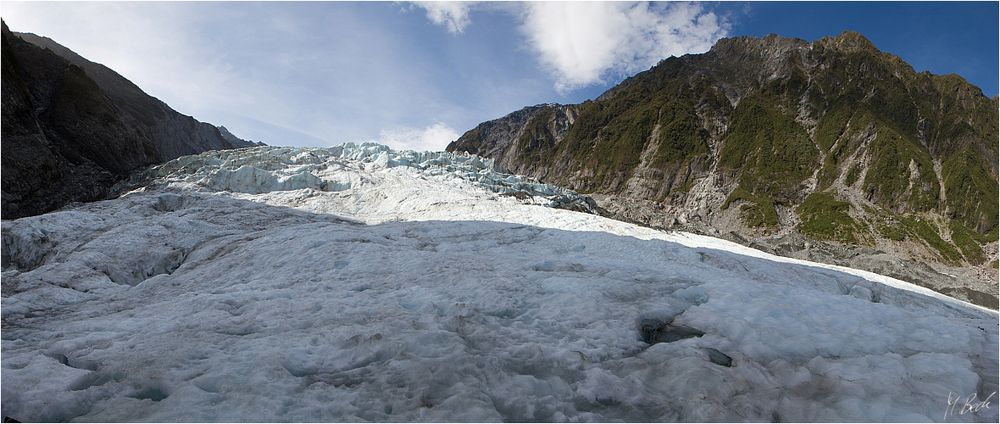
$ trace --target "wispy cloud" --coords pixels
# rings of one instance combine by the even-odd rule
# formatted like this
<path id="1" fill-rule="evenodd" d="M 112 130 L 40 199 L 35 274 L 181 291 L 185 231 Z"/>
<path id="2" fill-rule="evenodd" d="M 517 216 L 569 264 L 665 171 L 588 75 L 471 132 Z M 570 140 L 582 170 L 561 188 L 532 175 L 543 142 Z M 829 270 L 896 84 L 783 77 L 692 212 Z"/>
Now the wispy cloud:
<path id="1" fill-rule="evenodd" d="M 470 23 L 469 12 L 472 3 L 460 1 L 416 1 L 415 4 L 425 9 L 428 19 L 436 24 L 444 26 L 449 32 L 457 34 L 462 33 L 465 28 Z"/>
<path id="2" fill-rule="evenodd" d="M 616 78 L 646 69 L 667 57 L 707 51 L 717 40 L 727 35 L 731 27 L 726 20 L 699 4 L 691 3 L 565 2 L 532 2 L 513 7 L 481 9 L 511 13 L 519 22 L 520 31 L 537 56 L 537 60 L 553 79 L 555 88 L 562 93 L 590 85 L 606 83 L 608 78 Z M 470 24 L 469 12 L 478 4 L 456 3 L 422 3 L 418 6 L 425 8 L 432 22 L 447 27 L 450 32 L 459 33 Z"/>
<path id="3" fill-rule="evenodd" d="M 439 151 L 444 150 L 448 143 L 457 139 L 461 135 L 455 130 L 442 122 L 438 122 L 434 124 L 423 128 L 400 128 L 389 130 L 381 130 L 378 142 L 397 149 L 414 150 L 422 151 L 426 150 L 433 151 Z"/>

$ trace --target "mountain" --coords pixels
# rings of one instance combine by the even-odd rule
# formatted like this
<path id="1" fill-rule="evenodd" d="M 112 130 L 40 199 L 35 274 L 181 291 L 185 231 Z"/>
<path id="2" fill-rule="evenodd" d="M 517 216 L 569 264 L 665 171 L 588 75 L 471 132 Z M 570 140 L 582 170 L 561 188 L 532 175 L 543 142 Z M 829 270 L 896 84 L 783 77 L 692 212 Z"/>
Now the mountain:
<path id="1" fill-rule="evenodd" d="M 104 66 L 87 60 L 49 39 L 31 34 L 13 34 L 4 23 L 2 28 L 3 138 L 2 215 L 6 220 L 50 211 L 71 202 L 102 199 L 113 184 L 137 168 L 208 150 L 237 148 L 255 145 L 229 134 L 229 139 L 216 127 L 177 112 L 162 102 L 148 95 L 125 78 Z"/>
<path id="2" fill-rule="evenodd" d="M 863 268 L 923 284 L 951 295 L 997 307 L 998 142 L 998 103 L 958 76 L 919 73 L 899 58 L 880 51 L 859 33 L 847 32 L 813 42 L 776 36 L 722 39 L 707 53 L 670 58 L 618 84 L 594 100 L 575 105 L 548 104 L 529 107 L 471 129 L 447 147 L 449 152 L 466 152 L 493 158 L 506 169 L 589 194 L 614 217 L 646 225 L 715 234 L 779 254 Z"/>
<path id="3" fill-rule="evenodd" d="M 217 128 L 219 132 L 223 139 L 235 145 L 246 146 L 246 145 L 257 146 L 266 146 L 266 144 L 262 142 L 256 142 L 249 140 L 245 140 L 241 139 L 233 134 L 224 126 L 218 126 Z"/>
<path id="4" fill-rule="evenodd" d="M 318 149 L 268 147 L 208 152 L 176 159 L 136 175 L 128 195 L 2 223 L 2 415 L 24 422 L 557 422 L 923 422 L 928 421 L 997 422 L 997 407 L 962 409 L 966 401 L 992 402 L 1000 366 L 997 313 L 874 273 L 780 257 L 708 236 L 656 230 L 595 215 L 548 207 L 580 195 L 523 177 L 497 172 L 491 159 L 438 152 L 400 152 L 372 144 Z"/>

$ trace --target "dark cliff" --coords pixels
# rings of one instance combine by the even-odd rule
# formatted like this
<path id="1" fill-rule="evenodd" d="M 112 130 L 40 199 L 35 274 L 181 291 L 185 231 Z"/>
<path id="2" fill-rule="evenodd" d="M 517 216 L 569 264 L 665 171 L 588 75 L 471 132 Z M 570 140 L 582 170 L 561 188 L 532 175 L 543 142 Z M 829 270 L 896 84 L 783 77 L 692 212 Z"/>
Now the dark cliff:
<path id="1" fill-rule="evenodd" d="M 176 112 L 107 67 L 87 60 L 49 39 L 29 34 L 13 34 L 3 23 L 2 35 L 2 217 L 9 219 L 49 212 L 71 202 L 101 200 L 113 184 L 137 168 L 208 150 L 244 147 L 252 144 L 237 138 L 228 139 L 214 126 Z"/>

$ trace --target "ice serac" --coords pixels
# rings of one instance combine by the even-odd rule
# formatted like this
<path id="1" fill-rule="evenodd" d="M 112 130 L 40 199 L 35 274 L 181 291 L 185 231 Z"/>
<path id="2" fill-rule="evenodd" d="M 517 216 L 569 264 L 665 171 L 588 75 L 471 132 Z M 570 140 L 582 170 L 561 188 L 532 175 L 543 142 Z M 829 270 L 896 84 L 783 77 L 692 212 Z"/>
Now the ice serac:
<path id="1" fill-rule="evenodd" d="M 134 176 L 117 187 L 118 191 L 155 184 L 171 184 L 203 190 L 254 194 L 305 189 L 336 192 L 371 183 L 364 174 L 366 169 L 386 170 L 397 167 L 413 168 L 421 175 L 466 181 L 497 194 L 553 207 L 597 214 L 596 204 L 590 198 L 560 187 L 541 183 L 534 179 L 507 173 L 495 165 L 494 160 L 471 155 L 439 152 L 395 151 L 386 146 L 373 143 L 347 143 L 330 148 L 261 147 L 228 151 L 216 151 L 180 158 L 151 168 Z"/>
<path id="2" fill-rule="evenodd" d="M 576 194 L 495 170 L 492 163 L 473 156 L 395 151 L 368 143 L 324 149 L 251 148 L 180 157 L 134 177 L 120 198 L 2 223 L 2 415 L 22 421 L 532 421 L 926 421 L 997 422 L 997 408 L 948 412 L 948 398 L 995 400 L 998 376 L 998 314 L 888 277 L 862 271 L 774 256 L 723 240 L 679 232 L 663 232 L 589 214 L 547 207 L 552 198 Z"/>

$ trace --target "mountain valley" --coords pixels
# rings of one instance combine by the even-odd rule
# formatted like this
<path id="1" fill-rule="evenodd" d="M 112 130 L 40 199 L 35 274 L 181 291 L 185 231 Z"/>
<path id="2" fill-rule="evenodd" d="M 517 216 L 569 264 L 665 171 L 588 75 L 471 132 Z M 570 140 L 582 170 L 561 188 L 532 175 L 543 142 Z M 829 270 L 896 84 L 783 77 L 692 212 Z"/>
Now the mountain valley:
<path id="1" fill-rule="evenodd" d="M 442 151 L 399 150 L 379 143 L 346 143 L 329 147 L 270 146 L 242 139 L 228 130 L 176 112 L 117 73 L 42 36 L 12 32 L 3 24 L 3 219 L 0 223 L 1 417 L 10 422 L 999 422 L 996 396 L 1000 386 L 1000 319 L 997 312 L 998 102 L 957 76 L 921 73 L 852 32 L 811 42 L 777 36 L 721 39 L 708 53 L 666 59 L 583 104 L 530 106 L 472 128 Z"/>

